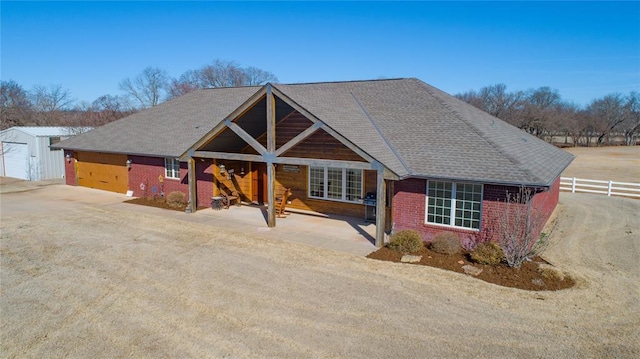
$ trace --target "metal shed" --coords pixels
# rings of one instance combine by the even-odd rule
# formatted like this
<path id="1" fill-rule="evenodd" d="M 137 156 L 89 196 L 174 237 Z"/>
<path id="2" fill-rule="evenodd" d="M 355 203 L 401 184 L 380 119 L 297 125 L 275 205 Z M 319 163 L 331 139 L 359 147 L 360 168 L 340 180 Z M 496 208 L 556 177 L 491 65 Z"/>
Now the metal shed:
<path id="1" fill-rule="evenodd" d="M 0 175 L 3 176 L 35 181 L 50 179 L 63 178 L 65 174 L 64 163 L 64 152 L 60 149 L 51 149 L 50 146 L 60 141 L 71 137 L 74 130 L 67 127 L 13 127 L 0 132 Z"/>

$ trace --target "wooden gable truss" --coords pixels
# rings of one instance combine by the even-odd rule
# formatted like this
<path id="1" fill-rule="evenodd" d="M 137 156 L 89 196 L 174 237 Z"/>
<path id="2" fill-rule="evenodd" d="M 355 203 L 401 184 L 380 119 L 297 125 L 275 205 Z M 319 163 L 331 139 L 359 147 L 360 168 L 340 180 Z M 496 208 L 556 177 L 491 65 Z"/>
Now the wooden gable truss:
<path id="1" fill-rule="evenodd" d="M 316 166 L 337 167 L 350 169 L 373 170 L 377 172 L 376 194 L 377 198 L 376 205 L 376 235 L 375 244 L 379 247 L 384 244 L 385 229 L 386 185 L 385 179 L 398 179 L 394 174 L 377 161 L 334 130 L 271 84 L 266 84 L 245 102 L 196 143 L 181 156 L 181 160 L 186 160 L 188 164 L 189 202 L 187 211 L 195 212 L 196 201 L 192 200 L 196 195 L 195 165 L 194 158 L 204 158 L 228 160 L 234 160 L 265 163 L 267 170 L 267 225 L 274 228 L 276 224 L 275 205 L 275 164 Z M 286 153 L 319 131 L 323 130 L 365 161 L 360 161 L 294 157 L 285 156 Z M 311 121 L 311 125 L 280 146 L 276 147 L 276 97 L 281 101 Z M 236 122 L 246 113 L 262 102 L 266 101 L 266 147 Z M 255 153 L 229 152 L 222 150 L 206 150 L 205 147 L 226 131 L 231 131 L 248 145 Z"/>

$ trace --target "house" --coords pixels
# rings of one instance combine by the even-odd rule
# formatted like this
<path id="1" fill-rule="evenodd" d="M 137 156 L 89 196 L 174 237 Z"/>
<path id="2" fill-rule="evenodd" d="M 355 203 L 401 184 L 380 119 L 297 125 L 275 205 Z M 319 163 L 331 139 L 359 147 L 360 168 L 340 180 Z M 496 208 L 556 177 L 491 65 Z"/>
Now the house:
<path id="1" fill-rule="evenodd" d="M 103 126 L 58 144 L 72 160 L 66 166 L 66 183 L 143 196 L 182 190 L 188 195 L 190 212 L 198 206 L 209 206 L 212 197 L 223 191 L 236 191 L 245 203 L 268 203 L 268 226 L 276 226 L 274 199 L 288 187 L 292 192 L 290 208 L 353 216 L 375 215 L 377 246 L 383 245 L 386 232 L 414 228 L 428 241 L 441 231 L 451 231 L 463 236 L 477 236 L 502 214 L 506 198 L 524 186 L 534 193 L 530 206 L 549 216 L 557 204 L 559 193 L 559 176 L 572 160 L 573 156 L 437 89 L 417 79 L 404 79 L 298 84 L 267 84 L 263 86 L 199 90 Z"/>
<path id="2" fill-rule="evenodd" d="M 72 129 L 65 127 L 11 127 L 0 132 L 0 175 L 10 177 L 34 181 L 63 178 L 65 173 L 63 150 L 49 147 L 72 136 Z"/>

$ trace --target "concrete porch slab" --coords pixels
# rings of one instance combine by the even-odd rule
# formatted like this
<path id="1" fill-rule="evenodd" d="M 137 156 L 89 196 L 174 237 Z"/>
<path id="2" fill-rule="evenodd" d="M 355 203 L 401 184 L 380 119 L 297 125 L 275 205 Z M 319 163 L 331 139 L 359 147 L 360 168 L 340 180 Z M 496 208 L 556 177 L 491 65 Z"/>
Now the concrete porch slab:
<path id="1" fill-rule="evenodd" d="M 266 207 L 250 205 L 232 206 L 228 209 L 214 210 L 210 208 L 199 210 L 189 216 L 198 217 L 198 222 L 207 223 L 224 228 L 230 228 L 253 233 L 266 238 L 275 238 L 283 240 L 363 256 L 375 251 L 375 224 L 354 217 L 336 216 L 329 216 L 305 211 L 287 210 L 291 213 L 284 218 L 276 218 L 276 227 L 271 228 L 267 227 L 267 214 Z"/>

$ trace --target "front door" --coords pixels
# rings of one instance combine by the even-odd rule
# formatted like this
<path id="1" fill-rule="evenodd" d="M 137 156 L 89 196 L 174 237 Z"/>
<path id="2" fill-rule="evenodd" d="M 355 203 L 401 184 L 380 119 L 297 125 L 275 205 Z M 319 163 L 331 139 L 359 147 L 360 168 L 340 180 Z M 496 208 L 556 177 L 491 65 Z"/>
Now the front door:
<path id="1" fill-rule="evenodd" d="M 258 162 L 252 162 L 252 201 L 255 203 L 262 204 L 266 202 L 267 188 L 267 177 L 266 164 Z"/>

